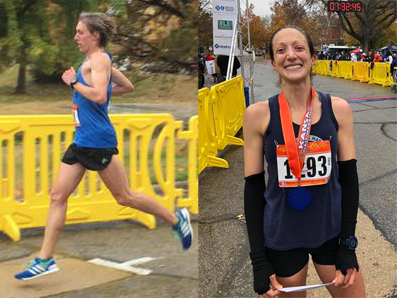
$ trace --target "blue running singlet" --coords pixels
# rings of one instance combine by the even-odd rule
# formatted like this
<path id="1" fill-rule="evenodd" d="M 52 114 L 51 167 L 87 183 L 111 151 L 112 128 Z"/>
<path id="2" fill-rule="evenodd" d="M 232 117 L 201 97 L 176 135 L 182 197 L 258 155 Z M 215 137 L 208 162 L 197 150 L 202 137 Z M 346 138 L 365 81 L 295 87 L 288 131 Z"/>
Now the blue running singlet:
<path id="1" fill-rule="evenodd" d="M 98 104 L 90 100 L 75 90 L 73 93 L 73 100 L 74 120 L 76 128 L 76 131 L 73 142 L 78 146 L 82 147 L 97 148 L 113 148 L 117 147 L 117 140 L 114 128 L 110 121 L 108 114 L 108 107 L 111 99 L 112 89 L 112 84 L 110 78 L 107 88 L 107 100 L 105 104 Z M 87 86 L 90 86 L 83 78 L 80 65 L 77 74 L 77 81 Z M 111 55 L 107 53 L 110 59 L 111 59 Z"/>

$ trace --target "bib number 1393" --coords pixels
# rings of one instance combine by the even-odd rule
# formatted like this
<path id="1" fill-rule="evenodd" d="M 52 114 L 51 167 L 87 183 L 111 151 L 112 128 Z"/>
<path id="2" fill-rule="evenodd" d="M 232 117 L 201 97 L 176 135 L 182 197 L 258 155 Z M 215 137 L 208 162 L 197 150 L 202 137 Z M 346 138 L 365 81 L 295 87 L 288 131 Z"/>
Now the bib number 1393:
<path id="1" fill-rule="evenodd" d="M 318 185 L 325 184 L 329 181 L 332 168 L 331 155 L 331 150 L 329 141 L 322 141 L 320 142 L 312 142 L 308 144 L 307 153 L 301 175 L 301 179 L 300 186 Z M 281 187 L 295 187 L 298 185 L 298 181 L 291 171 L 288 161 L 286 149 L 285 145 L 279 145 L 277 148 L 277 161 L 279 185 Z"/>

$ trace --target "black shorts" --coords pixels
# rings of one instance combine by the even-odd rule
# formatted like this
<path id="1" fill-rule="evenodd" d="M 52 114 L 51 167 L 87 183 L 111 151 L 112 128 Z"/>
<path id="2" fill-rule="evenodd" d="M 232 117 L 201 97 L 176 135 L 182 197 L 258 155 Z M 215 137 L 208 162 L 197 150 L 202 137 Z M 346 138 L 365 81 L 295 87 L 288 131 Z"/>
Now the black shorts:
<path id="1" fill-rule="evenodd" d="M 274 250 L 266 247 L 266 252 L 267 258 L 273 268 L 275 272 L 276 276 L 283 277 L 288 277 L 292 276 L 297 273 L 302 269 L 303 269 L 308 262 L 310 253 L 314 262 L 321 265 L 335 265 L 335 262 L 339 247 L 338 241 L 339 239 L 338 237 L 327 241 L 324 244 L 317 248 L 299 248 L 283 251 Z"/>
<path id="2" fill-rule="evenodd" d="M 79 163 L 88 170 L 97 171 L 105 169 L 111 161 L 113 155 L 118 153 L 118 148 L 96 148 L 82 147 L 76 146 L 74 143 L 69 146 L 64 155 L 61 161 L 70 165 L 74 164 L 78 162 Z"/>

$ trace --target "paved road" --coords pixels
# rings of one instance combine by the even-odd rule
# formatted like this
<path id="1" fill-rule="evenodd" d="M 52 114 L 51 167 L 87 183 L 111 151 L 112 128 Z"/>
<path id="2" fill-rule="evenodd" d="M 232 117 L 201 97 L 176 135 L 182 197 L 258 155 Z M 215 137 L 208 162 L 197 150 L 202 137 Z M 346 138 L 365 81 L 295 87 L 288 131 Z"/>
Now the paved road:
<path id="1" fill-rule="evenodd" d="M 360 209 L 357 232 L 360 242 L 358 253 L 365 280 L 368 297 L 395 297 L 397 293 L 397 276 L 389 273 L 397 271 L 397 146 L 397 100 L 351 103 L 354 116 L 355 139 L 357 151 L 360 186 Z M 200 208 L 199 227 L 200 238 L 199 249 L 199 297 L 257 297 L 252 289 L 251 266 L 248 257 L 249 248 L 247 243 L 245 223 L 235 218 L 243 212 L 243 147 L 230 147 L 219 154 L 229 162 L 230 169 L 211 168 L 204 170 L 200 176 L 199 185 Z M 395 96 L 389 88 L 383 88 L 378 85 L 370 85 L 319 75 L 314 77 L 314 88 L 347 99 L 368 97 Z M 254 69 L 254 97 L 256 102 L 264 100 L 280 91 L 275 86 L 277 79 L 276 74 L 264 59 L 258 59 Z M 325 291 L 313 291 L 308 293 L 308 297 L 328 297 Z M 309 274 L 308 284 L 318 282 L 311 267 Z"/>
<path id="2" fill-rule="evenodd" d="M 78 298 L 161 297 L 197 297 L 198 269 L 197 263 L 198 255 L 197 240 L 188 252 L 182 250 L 179 240 L 175 239 L 170 227 L 165 224 L 160 224 L 155 230 L 150 230 L 132 221 L 116 221 L 107 223 L 83 224 L 66 226 L 62 234 L 58 245 L 56 259 L 60 268 L 59 272 L 28 281 L 21 282 L 14 279 L 13 274 L 22 269 L 33 256 L 37 256 L 43 236 L 43 229 L 39 228 L 35 229 L 24 230 L 21 242 L 13 242 L 4 235 L 0 233 L 0 298 L 32 298 L 41 297 Z M 117 264 L 148 257 L 154 259 L 138 264 L 124 267 L 139 269 L 148 269 L 154 271 L 148 275 L 141 275 L 100 265 L 94 265 L 87 261 L 98 258 Z M 197 236 L 197 219 L 193 225 Z"/>

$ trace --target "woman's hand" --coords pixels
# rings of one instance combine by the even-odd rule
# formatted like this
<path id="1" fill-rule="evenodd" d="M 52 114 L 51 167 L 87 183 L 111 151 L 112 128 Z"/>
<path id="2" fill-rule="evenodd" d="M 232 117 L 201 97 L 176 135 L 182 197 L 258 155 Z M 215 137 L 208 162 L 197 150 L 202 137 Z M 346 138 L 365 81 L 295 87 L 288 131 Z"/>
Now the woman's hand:
<path id="1" fill-rule="evenodd" d="M 272 298 L 280 294 L 281 292 L 278 290 L 284 287 L 283 286 L 279 284 L 276 278 L 276 276 L 274 273 L 273 275 L 269 277 L 270 281 L 270 285 L 271 284 L 273 289 L 271 289 L 264 294 L 260 295 L 259 294 L 259 298 Z"/>
<path id="2" fill-rule="evenodd" d="M 62 79 L 66 85 L 70 86 L 71 81 L 76 77 L 76 73 L 73 67 L 72 67 L 68 69 L 62 74 Z"/>
<path id="3" fill-rule="evenodd" d="M 284 287 L 280 284 L 278 282 L 274 273 L 273 275 L 269 277 L 271 285 L 273 289 L 271 289 L 267 292 L 263 294 L 259 295 L 259 298 L 272 298 L 280 294 L 281 292 L 277 289 L 280 289 Z"/>
<path id="4" fill-rule="evenodd" d="M 341 270 L 337 270 L 336 273 L 335 279 L 333 280 L 334 286 L 339 287 L 343 289 L 345 289 L 353 285 L 355 281 L 357 272 L 357 269 L 355 268 L 349 268 L 351 269 L 347 269 L 346 276 L 342 274 Z"/>

